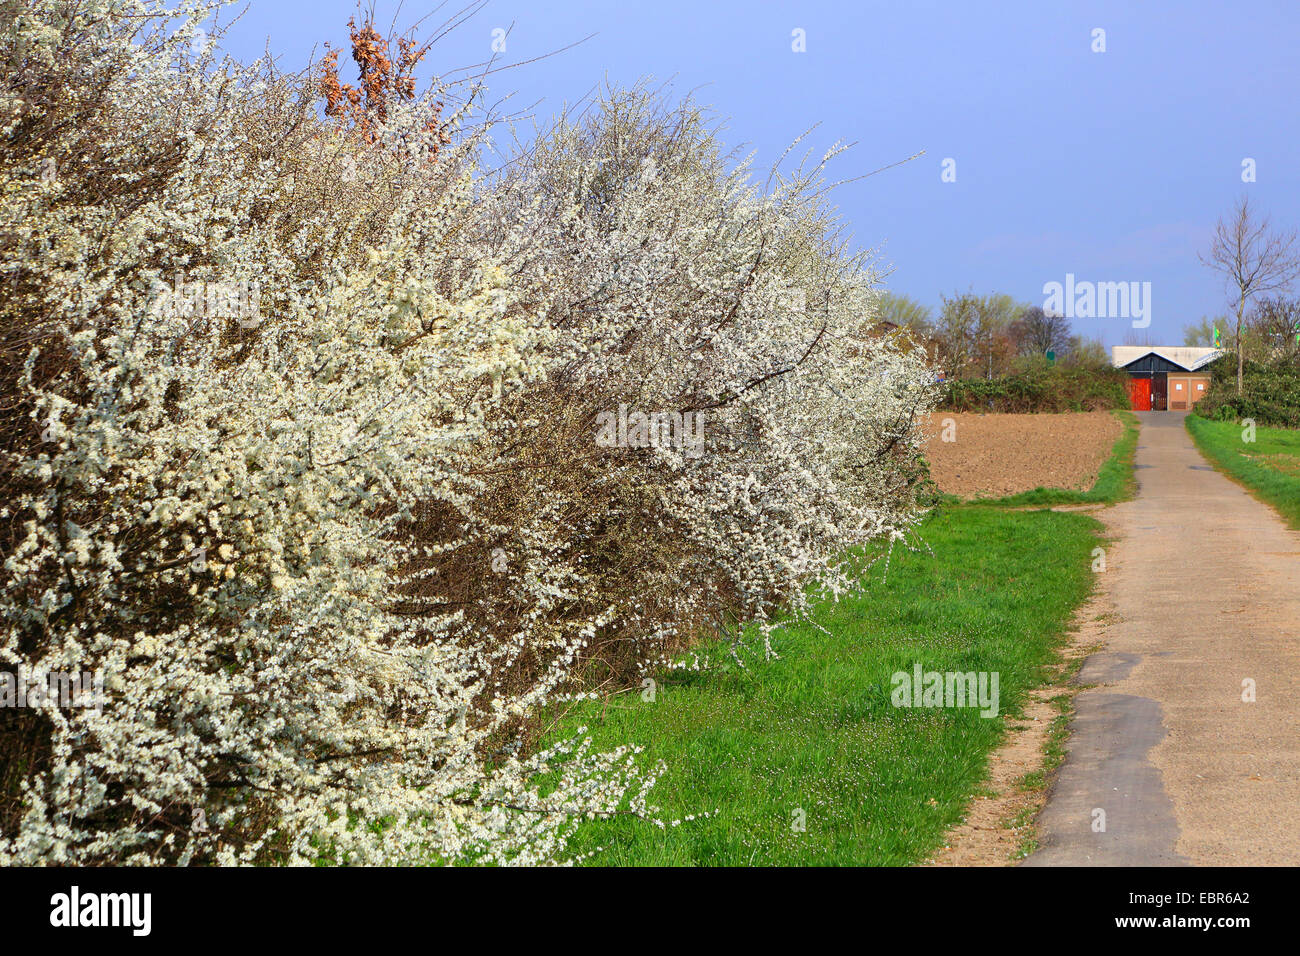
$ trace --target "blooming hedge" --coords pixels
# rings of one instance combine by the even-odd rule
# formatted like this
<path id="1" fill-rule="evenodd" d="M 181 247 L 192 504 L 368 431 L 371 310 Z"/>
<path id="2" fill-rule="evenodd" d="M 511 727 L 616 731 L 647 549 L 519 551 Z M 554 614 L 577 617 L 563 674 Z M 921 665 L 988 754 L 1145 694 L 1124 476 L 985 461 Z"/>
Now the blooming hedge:
<path id="1" fill-rule="evenodd" d="M 761 188 L 719 148 L 698 108 L 667 106 L 644 90 L 613 91 L 583 117 L 565 117 L 500 170 L 481 165 L 488 122 L 444 86 L 385 100 L 381 116 L 321 108 L 321 79 L 218 58 L 201 1 L 166 11 L 160 0 L 22 0 L 1 12 L 0 190 L 3 506 L 0 510 L 0 671 L 33 675 L 95 673 L 104 681 L 93 707 L 51 698 L 0 710 L 0 863 L 543 862 L 564 859 L 565 836 L 584 814 L 642 813 L 659 768 L 642 766 L 634 746 L 596 754 L 582 737 L 539 749 L 539 715 L 565 696 L 620 684 L 703 634 L 766 635 L 814 598 L 858 587 L 858 546 L 901 537 L 916 517 L 917 422 L 936 398 L 922 355 L 870 332 L 874 293 L 869 259 L 846 249 L 825 199 L 824 160 Z"/>

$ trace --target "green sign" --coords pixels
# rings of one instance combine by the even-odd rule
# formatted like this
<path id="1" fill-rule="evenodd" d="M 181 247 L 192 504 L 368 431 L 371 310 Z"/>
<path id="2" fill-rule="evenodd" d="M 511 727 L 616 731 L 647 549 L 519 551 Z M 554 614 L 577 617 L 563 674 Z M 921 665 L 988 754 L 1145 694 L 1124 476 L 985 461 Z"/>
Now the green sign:
<path id="1" fill-rule="evenodd" d="M 1054 363 L 1056 356 L 1055 350 L 1046 350 L 1046 358 L 1049 363 Z"/>

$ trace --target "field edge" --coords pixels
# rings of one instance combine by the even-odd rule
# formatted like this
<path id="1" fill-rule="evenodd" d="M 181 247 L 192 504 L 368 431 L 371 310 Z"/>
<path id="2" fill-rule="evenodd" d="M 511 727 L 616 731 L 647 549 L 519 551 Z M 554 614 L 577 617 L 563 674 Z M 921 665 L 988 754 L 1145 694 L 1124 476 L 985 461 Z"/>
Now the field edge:
<path id="1" fill-rule="evenodd" d="M 1189 413 L 1183 423 L 1197 450 L 1215 469 L 1277 512 L 1293 530 L 1300 530 L 1300 478 L 1294 478 L 1260 464 L 1237 451 L 1220 433 L 1237 432 L 1243 427 L 1237 422 L 1220 422 Z M 1257 430 L 1267 439 L 1273 435 L 1293 437 L 1300 452 L 1300 431 L 1260 426 Z"/>

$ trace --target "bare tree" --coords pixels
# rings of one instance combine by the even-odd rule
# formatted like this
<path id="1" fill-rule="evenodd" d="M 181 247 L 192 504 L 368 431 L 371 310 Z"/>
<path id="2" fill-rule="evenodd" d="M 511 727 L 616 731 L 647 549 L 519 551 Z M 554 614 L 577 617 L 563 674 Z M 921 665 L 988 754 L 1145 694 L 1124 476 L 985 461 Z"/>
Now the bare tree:
<path id="1" fill-rule="evenodd" d="M 1243 195 L 1226 218 L 1219 218 L 1209 252 L 1201 256 L 1201 261 L 1223 275 L 1233 299 L 1236 313 L 1237 391 L 1241 394 L 1243 385 L 1244 351 L 1242 347 L 1243 322 L 1249 302 L 1258 296 L 1287 289 L 1300 273 L 1300 257 L 1296 251 L 1296 231 L 1273 231 L 1269 217 L 1257 218 L 1250 207 L 1248 198 Z"/>
<path id="2" fill-rule="evenodd" d="M 1101 339 L 1094 337 L 1087 337 L 1072 335 L 1064 359 L 1065 364 L 1075 367 L 1088 368 L 1104 368 L 1109 366 L 1109 355 Z"/>
<path id="3" fill-rule="evenodd" d="M 951 297 L 941 296 L 942 306 L 933 332 L 941 344 L 943 366 L 948 375 L 955 378 L 966 377 L 974 367 L 978 359 L 977 355 L 980 308 L 979 298 L 970 292 Z"/>
<path id="4" fill-rule="evenodd" d="M 941 296 L 942 304 L 938 318 L 930 332 L 941 343 L 946 371 L 955 377 L 965 377 L 982 373 L 989 377 L 1006 373 L 1015 354 L 1015 341 L 1011 333 L 1016 315 L 1027 307 L 1005 293 L 976 294 L 969 292 L 951 296 Z"/>
<path id="5" fill-rule="evenodd" d="M 1012 333 L 1021 355 L 1043 355 L 1050 350 L 1062 354 L 1069 349 L 1071 334 L 1070 321 L 1062 315 L 1047 312 L 1039 306 L 1030 306 L 1021 312 L 1012 327 Z"/>

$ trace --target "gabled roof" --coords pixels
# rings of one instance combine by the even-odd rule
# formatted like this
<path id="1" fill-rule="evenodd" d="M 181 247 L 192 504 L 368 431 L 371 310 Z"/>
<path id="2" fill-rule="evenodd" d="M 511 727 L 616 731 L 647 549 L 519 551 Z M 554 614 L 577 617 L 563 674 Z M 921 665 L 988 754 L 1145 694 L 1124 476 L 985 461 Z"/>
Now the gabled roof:
<path id="1" fill-rule="evenodd" d="M 1195 371 L 1208 364 L 1224 353 L 1219 349 L 1204 347 L 1162 347 L 1140 346 L 1112 346 L 1112 364 L 1116 367 L 1125 367 L 1142 358 L 1154 354 L 1174 364 L 1187 371 Z"/>

